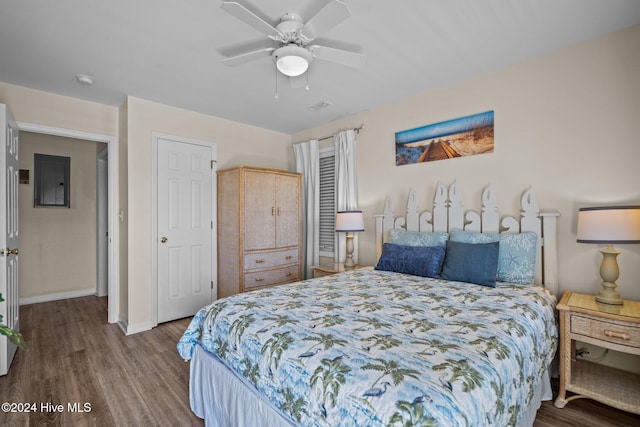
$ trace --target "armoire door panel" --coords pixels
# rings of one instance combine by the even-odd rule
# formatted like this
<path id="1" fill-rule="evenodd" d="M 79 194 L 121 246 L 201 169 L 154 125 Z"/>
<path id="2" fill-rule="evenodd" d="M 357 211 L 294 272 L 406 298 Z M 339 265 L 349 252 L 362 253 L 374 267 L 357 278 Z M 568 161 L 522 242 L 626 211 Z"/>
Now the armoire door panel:
<path id="1" fill-rule="evenodd" d="M 300 241 L 300 222 L 299 218 L 300 212 L 300 188 L 298 176 L 282 175 L 276 176 L 276 214 L 277 218 L 276 223 L 276 247 L 298 246 Z"/>
<path id="2" fill-rule="evenodd" d="M 276 217 L 275 194 L 275 175 L 258 172 L 245 172 L 244 195 L 244 250 L 253 250 L 270 249 L 275 248 L 275 229 Z"/>

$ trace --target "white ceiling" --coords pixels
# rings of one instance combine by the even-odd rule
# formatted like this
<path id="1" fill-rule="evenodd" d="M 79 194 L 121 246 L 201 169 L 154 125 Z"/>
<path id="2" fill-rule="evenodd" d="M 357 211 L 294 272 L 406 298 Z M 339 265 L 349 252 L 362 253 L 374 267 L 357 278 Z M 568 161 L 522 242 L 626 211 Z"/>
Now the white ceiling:
<path id="1" fill-rule="evenodd" d="M 278 75 L 278 99 L 274 98 L 276 77 L 274 63 L 269 57 L 233 68 L 221 64 L 222 58 L 254 48 L 272 46 L 265 36 L 222 10 L 220 0 L 0 0 L 0 81 L 118 107 L 128 95 L 290 134 L 475 76 L 573 44 L 640 23 L 640 0 L 347 0 L 352 16 L 314 41 L 319 44 L 359 51 L 367 55 L 365 68 L 357 70 L 329 62 L 317 60 L 312 63 L 309 75 L 310 90 L 292 89 L 284 76 Z M 252 0 L 253 4 L 238 0 L 275 26 L 284 12 L 294 12 L 307 19 L 323 6 L 328 0 Z M 95 80 L 91 87 L 77 84 L 76 74 L 88 74 Z M 327 100 L 331 105 L 314 113 L 307 108 Z"/>

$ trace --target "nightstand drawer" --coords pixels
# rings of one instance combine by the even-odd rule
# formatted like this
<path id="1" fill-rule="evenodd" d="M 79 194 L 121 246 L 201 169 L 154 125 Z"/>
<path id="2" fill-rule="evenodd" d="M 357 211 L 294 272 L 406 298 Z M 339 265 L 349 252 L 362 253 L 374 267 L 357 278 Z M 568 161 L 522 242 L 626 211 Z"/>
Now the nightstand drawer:
<path id="1" fill-rule="evenodd" d="M 604 320 L 595 319 L 574 314 L 571 317 L 571 333 L 583 335 L 592 338 L 621 345 L 633 347 L 640 347 L 640 329 L 611 322 Z"/>

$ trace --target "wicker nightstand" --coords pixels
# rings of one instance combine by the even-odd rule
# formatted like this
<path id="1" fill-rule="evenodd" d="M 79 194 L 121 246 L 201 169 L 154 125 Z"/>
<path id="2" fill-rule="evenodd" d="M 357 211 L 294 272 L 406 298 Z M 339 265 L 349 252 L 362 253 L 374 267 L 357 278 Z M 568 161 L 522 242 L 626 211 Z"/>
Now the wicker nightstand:
<path id="1" fill-rule="evenodd" d="M 625 300 L 623 306 L 618 306 L 596 303 L 595 296 L 566 291 L 557 307 L 560 313 L 560 390 L 554 405 L 562 409 L 569 401 L 579 398 L 588 397 L 619 409 L 640 414 L 640 375 L 583 360 L 576 359 L 575 340 L 626 353 L 640 355 L 640 302 Z M 566 398 L 567 390 L 577 394 Z"/>
<path id="2" fill-rule="evenodd" d="M 335 263 L 331 264 L 312 266 L 313 278 L 317 278 L 321 277 L 335 274 L 347 271 L 344 267 L 344 263 Z M 354 269 L 366 267 L 361 265 L 356 265 Z"/>

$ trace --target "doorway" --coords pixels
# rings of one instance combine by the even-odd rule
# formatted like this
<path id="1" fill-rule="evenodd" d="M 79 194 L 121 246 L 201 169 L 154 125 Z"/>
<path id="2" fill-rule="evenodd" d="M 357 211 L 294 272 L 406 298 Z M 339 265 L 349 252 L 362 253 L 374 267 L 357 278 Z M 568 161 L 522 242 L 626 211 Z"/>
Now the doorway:
<path id="1" fill-rule="evenodd" d="M 108 260 L 109 240 L 108 227 L 108 194 L 109 190 L 108 181 L 108 147 L 98 153 L 96 169 L 97 175 L 96 179 L 97 183 L 97 279 L 96 296 L 103 297 L 108 295 L 108 281 L 109 277 Z"/>
<path id="2" fill-rule="evenodd" d="M 23 122 L 18 122 L 19 131 L 71 138 L 79 140 L 106 143 L 106 169 L 107 193 L 106 198 L 107 210 L 106 214 L 107 242 L 106 256 L 107 260 L 106 265 L 106 291 L 108 295 L 108 323 L 114 323 L 118 321 L 119 313 L 119 260 L 117 255 L 119 246 L 119 225 L 117 209 L 118 179 L 118 146 L 116 138 L 111 136 L 91 133 L 69 129 L 59 128 Z M 94 293 L 98 290 L 94 288 Z"/>

